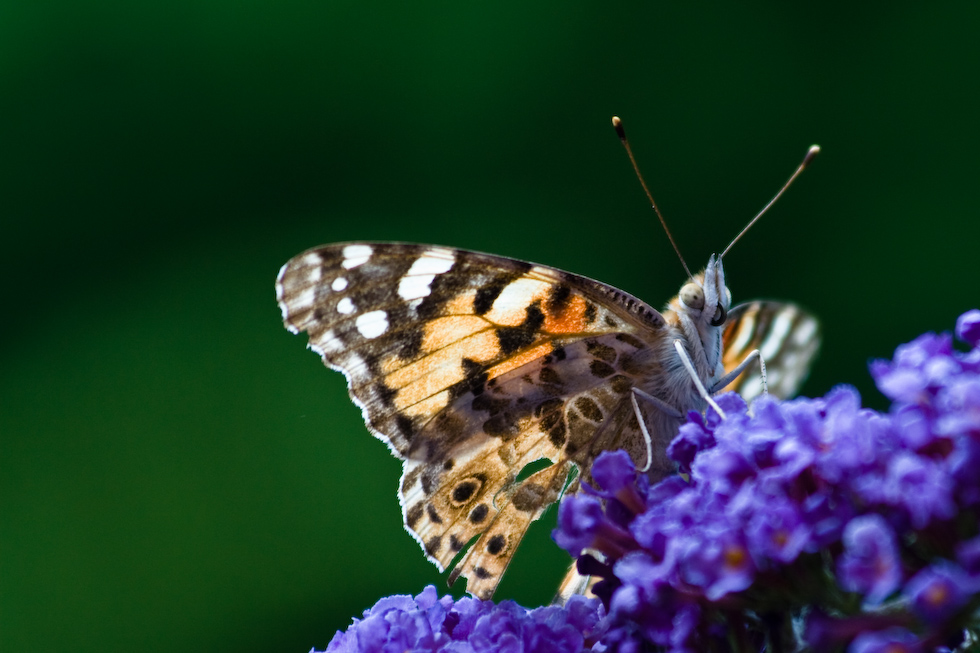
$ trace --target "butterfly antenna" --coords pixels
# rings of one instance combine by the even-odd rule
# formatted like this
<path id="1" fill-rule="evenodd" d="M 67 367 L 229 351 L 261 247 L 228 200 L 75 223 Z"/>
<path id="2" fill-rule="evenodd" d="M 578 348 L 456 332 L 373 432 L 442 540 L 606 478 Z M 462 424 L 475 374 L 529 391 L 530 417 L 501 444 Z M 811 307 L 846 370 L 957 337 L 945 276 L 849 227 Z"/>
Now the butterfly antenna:
<path id="1" fill-rule="evenodd" d="M 689 278 L 693 277 L 672 235 L 643 178 L 628 141 L 622 121 L 618 116 L 612 116 L 612 124 L 626 151 L 635 172 L 641 185 L 664 229 L 668 238 L 676 253 Z"/>
<path id="2" fill-rule="evenodd" d="M 762 209 L 743 229 L 723 251 L 720 258 L 723 258 L 736 242 L 755 224 L 780 197 L 802 172 L 812 161 L 820 151 L 819 145 L 812 145 L 809 149 L 803 160 L 792 175 L 775 195 Z"/>

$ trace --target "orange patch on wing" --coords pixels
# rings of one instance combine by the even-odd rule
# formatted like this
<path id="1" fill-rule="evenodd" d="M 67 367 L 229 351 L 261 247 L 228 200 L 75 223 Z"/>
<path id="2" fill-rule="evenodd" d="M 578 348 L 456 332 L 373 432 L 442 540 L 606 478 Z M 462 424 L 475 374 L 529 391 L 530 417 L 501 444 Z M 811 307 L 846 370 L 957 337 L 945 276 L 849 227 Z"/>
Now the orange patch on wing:
<path id="1" fill-rule="evenodd" d="M 422 351 L 433 352 L 441 349 L 457 341 L 461 340 L 490 327 L 486 320 L 480 317 L 468 315 L 454 315 L 434 319 L 424 325 L 424 335 L 422 343 Z"/>
<path id="2" fill-rule="evenodd" d="M 474 314 L 473 304 L 476 294 L 476 290 L 470 290 L 454 298 L 446 303 L 443 309 L 444 315 L 470 315 Z"/>
<path id="3" fill-rule="evenodd" d="M 583 296 L 574 295 L 558 314 L 546 313 L 542 329 L 550 333 L 579 333 L 588 331 L 588 323 L 585 316 L 587 303 Z"/>
<path id="4" fill-rule="evenodd" d="M 446 388 L 466 377 L 461 362 L 464 357 L 479 362 L 486 362 L 499 354 L 499 342 L 494 332 L 488 330 L 461 339 L 412 363 L 391 372 L 384 377 L 385 386 L 400 390 L 395 400 L 397 406 L 412 405 Z"/>
<path id="5" fill-rule="evenodd" d="M 553 351 L 554 348 L 551 342 L 545 342 L 505 360 L 487 371 L 488 379 L 492 379 L 535 360 L 545 356 Z"/>

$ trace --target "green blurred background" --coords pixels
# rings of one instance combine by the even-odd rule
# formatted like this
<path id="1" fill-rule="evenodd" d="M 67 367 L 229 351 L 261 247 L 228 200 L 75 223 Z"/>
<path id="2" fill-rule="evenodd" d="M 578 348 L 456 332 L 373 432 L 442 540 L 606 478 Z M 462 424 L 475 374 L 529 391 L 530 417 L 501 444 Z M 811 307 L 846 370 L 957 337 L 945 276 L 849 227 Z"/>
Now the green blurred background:
<path id="1" fill-rule="evenodd" d="M 415 3 L 44 0 L 0 3 L 0 258 L 5 299 L 0 337 L 0 649 L 6 651 L 309 651 L 382 595 L 446 585 L 401 526 L 395 493 L 400 466 L 365 429 L 341 378 L 283 329 L 274 299 L 275 272 L 290 256 L 317 244 L 354 238 L 434 242 L 534 260 L 604 280 L 661 306 L 678 289 L 684 274 L 648 207 L 608 119 L 623 115 L 645 174 L 692 267 L 723 247 L 787 177 L 812 142 L 824 151 L 789 194 L 725 259 L 734 298 L 793 298 L 823 318 L 825 347 L 805 391 L 819 395 L 841 381 L 857 385 L 870 406 L 884 407 L 866 373 L 867 361 L 926 330 L 950 329 L 957 314 L 980 303 L 978 289 L 978 4 L 762 2 L 740 8 L 676 3 Z M 542 523 L 533 529 L 497 595 L 533 605 L 548 601 L 567 562 Z"/>

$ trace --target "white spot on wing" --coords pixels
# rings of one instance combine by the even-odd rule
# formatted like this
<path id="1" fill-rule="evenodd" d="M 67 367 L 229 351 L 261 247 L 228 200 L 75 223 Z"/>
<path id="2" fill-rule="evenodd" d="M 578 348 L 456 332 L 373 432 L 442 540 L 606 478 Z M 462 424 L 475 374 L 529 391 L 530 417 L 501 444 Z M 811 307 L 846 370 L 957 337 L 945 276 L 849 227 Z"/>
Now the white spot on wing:
<path id="1" fill-rule="evenodd" d="M 405 276 L 419 275 L 438 274 L 446 272 L 453 266 L 455 258 L 453 252 L 449 250 L 438 248 L 432 248 L 423 253 L 413 264 Z"/>
<path id="2" fill-rule="evenodd" d="M 283 283 L 283 279 L 290 264 L 288 262 L 281 267 L 277 275 L 276 282 L 276 289 L 277 301 L 281 303 L 283 299 L 284 291 Z"/>
<path id="3" fill-rule="evenodd" d="M 528 278 L 519 278 L 506 286 L 494 302 L 490 311 L 484 316 L 489 320 L 501 324 L 513 325 L 507 321 L 522 320 L 525 314 L 525 310 L 533 301 L 536 295 L 544 294 L 549 287 L 547 283 L 536 279 Z"/>
<path id="4" fill-rule="evenodd" d="M 730 348 L 733 352 L 743 352 L 751 340 L 756 327 L 756 320 L 754 315 L 747 315 L 742 318 L 739 329 L 735 339 Z"/>
<path id="5" fill-rule="evenodd" d="M 388 322 L 386 312 L 382 310 L 377 310 L 358 316 L 355 323 L 358 330 L 363 337 L 370 339 L 380 336 L 386 331 L 389 325 Z"/>
<path id="6" fill-rule="evenodd" d="M 315 300 L 315 289 L 312 287 L 305 289 L 301 292 L 293 296 L 293 298 L 287 302 L 293 309 L 303 309 L 312 305 Z"/>
<path id="7" fill-rule="evenodd" d="M 794 307 L 788 307 L 778 313 L 769 332 L 760 348 L 760 352 L 764 359 L 770 359 L 775 357 L 781 348 L 785 339 L 789 333 L 797 313 Z"/>
<path id="8" fill-rule="evenodd" d="M 322 259 L 319 253 L 315 252 L 311 252 L 302 257 L 302 265 L 307 266 L 318 266 L 322 263 Z"/>
<path id="9" fill-rule="evenodd" d="M 310 341 L 309 348 L 321 355 L 325 356 L 336 353 L 344 348 L 344 344 L 335 334 L 332 330 L 328 330 L 319 337 L 316 342 Z"/>
<path id="10" fill-rule="evenodd" d="M 348 284 L 346 278 L 342 277 L 338 277 L 332 282 L 331 286 L 333 290 L 338 292 L 342 291 L 347 288 Z"/>
<path id="11" fill-rule="evenodd" d="M 401 298 L 407 301 L 427 297 L 431 291 L 430 285 L 436 276 L 450 270 L 454 263 L 454 255 L 452 251 L 443 249 L 430 249 L 423 253 L 413 264 L 399 283 L 398 293 Z"/>
<path id="12" fill-rule="evenodd" d="M 350 269 L 358 266 L 368 261 L 372 253 L 372 248 L 367 245 L 349 245 L 343 248 L 343 254 L 344 260 L 342 263 L 343 268 Z"/>
<path id="13" fill-rule="evenodd" d="M 793 342 L 798 345 L 805 345 L 813 336 L 817 327 L 816 321 L 808 318 L 802 321 L 794 330 L 792 338 Z"/>
<path id="14" fill-rule="evenodd" d="M 403 277 L 399 282 L 398 293 L 401 298 L 407 301 L 409 300 L 418 299 L 428 296 L 431 292 L 430 285 L 436 275 L 426 275 L 424 276 Z"/>
<path id="15" fill-rule="evenodd" d="M 355 310 L 355 306 L 349 297 L 344 297 L 338 302 L 337 307 L 338 312 L 345 314 L 350 314 Z"/>
<path id="16" fill-rule="evenodd" d="M 322 347 L 326 353 L 331 353 L 343 349 L 344 345 L 342 341 L 336 336 L 332 330 L 325 333 L 322 338 Z"/>

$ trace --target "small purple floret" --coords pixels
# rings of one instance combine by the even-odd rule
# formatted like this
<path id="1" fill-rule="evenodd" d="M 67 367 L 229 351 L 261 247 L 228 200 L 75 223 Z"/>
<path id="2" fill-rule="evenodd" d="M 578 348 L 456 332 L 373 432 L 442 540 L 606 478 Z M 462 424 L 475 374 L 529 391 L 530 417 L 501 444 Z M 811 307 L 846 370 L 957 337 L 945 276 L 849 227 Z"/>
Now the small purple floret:
<path id="1" fill-rule="evenodd" d="M 963 607 L 969 598 L 971 592 L 976 590 L 976 583 L 971 581 L 963 569 L 954 563 L 942 562 L 926 568 L 914 576 L 906 585 L 904 593 L 910 600 L 914 610 L 925 620 L 934 626 L 941 625 Z"/>
<path id="2" fill-rule="evenodd" d="M 973 346 L 980 346 L 980 309 L 973 309 L 963 314 L 957 319 L 955 331 L 957 337 L 961 340 Z"/>
<path id="3" fill-rule="evenodd" d="M 898 627 L 894 627 L 883 630 L 861 633 L 854 640 L 848 649 L 848 653 L 918 653 L 921 649 L 918 638 L 908 630 Z"/>
<path id="4" fill-rule="evenodd" d="M 849 522 L 843 533 L 844 552 L 837 564 L 837 574 L 840 585 L 846 590 L 864 594 L 866 602 L 872 606 L 878 604 L 901 585 L 902 578 L 898 549 L 894 532 L 887 522 L 880 515 L 872 514 L 857 517 Z"/>

